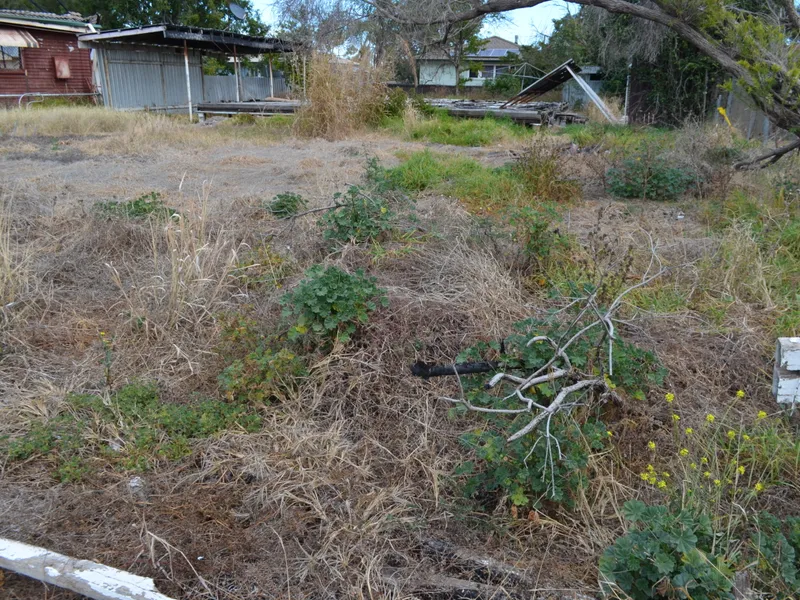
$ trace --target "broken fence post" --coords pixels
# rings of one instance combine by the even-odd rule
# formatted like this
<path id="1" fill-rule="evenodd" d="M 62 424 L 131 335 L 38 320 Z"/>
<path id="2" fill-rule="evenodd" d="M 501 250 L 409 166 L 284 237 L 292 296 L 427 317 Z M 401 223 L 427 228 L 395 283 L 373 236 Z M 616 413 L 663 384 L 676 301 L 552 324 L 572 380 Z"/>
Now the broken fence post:
<path id="1" fill-rule="evenodd" d="M 778 403 L 794 405 L 800 402 L 800 337 L 778 338 L 773 379 L 772 393 Z"/>
<path id="2" fill-rule="evenodd" d="M 34 579 L 81 594 L 94 600 L 173 600 L 158 592 L 152 579 L 140 576 L 88 560 L 80 560 L 38 547 L 0 537 L 0 568 L 21 574 Z"/>

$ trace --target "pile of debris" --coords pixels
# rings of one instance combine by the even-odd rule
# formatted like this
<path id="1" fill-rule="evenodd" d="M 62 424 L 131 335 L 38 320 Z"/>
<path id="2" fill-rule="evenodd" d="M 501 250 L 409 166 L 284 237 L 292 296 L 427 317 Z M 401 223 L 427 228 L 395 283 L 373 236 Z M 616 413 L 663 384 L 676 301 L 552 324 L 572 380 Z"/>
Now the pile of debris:
<path id="1" fill-rule="evenodd" d="M 429 104 L 435 107 L 444 109 L 452 116 L 467 118 L 483 118 L 487 116 L 492 116 L 500 118 L 509 118 L 516 122 L 528 125 L 561 125 L 571 123 L 586 123 L 586 117 L 568 111 L 568 104 L 560 102 L 550 102 L 534 101 L 516 104 L 511 108 L 504 108 L 503 101 L 462 100 L 464 99 L 428 99 Z"/>

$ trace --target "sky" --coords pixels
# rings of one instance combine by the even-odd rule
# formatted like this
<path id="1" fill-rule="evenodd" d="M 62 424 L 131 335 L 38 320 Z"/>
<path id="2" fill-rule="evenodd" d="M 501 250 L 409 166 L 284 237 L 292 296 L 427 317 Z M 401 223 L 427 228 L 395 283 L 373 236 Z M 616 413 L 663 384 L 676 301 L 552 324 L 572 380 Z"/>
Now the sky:
<path id="1" fill-rule="evenodd" d="M 552 1 L 530 8 L 526 8 L 506 13 L 503 21 L 486 25 L 481 33 L 486 36 L 496 35 L 513 42 L 516 36 L 521 44 L 530 44 L 536 41 L 541 34 L 548 35 L 552 30 L 552 21 L 563 16 L 568 11 L 565 2 Z M 272 0 L 253 0 L 253 7 L 261 11 L 263 20 L 269 25 L 276 25 L 276 20 L 272 8 Z"/>

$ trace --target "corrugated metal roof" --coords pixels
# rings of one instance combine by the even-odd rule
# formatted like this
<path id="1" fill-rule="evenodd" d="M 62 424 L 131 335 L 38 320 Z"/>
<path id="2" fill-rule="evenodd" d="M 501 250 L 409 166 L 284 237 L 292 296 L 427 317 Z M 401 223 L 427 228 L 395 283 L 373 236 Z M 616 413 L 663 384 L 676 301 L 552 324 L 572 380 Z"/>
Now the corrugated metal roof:
<path id="1" fill-rule="evenodd" d="M 542 77 L 524 89 L 518 94 L 505 103 L 501 108 L 505 108 L 519 103 L 528 102 L 570 80 L 572 76 L 569 69 L 578 74 L 582 69 L 576 65 L 572 58 L 566 62 Z"/>
<path id="2" fill-rule="evenodd" d="M 73 25 L 84 26 L 89 23 L 94 21 L 97 17 L 83 17 L 80 13 L 70 12 L 64 14 L 8 9 L 0 9 L 0 17 L 10 17 L 16 19 L 27 20 L 42 23 L 55 23 L 67 25 Z"/>
<path id="3" fill-rule="evenodd" d="M 20 29 L 16 29 L 4 27 L 0 27 L 0 46 L 5 46 L 26 48 L 38 48 L 39 44 L 34 37 L 30 35 L 27 31 Z"/>

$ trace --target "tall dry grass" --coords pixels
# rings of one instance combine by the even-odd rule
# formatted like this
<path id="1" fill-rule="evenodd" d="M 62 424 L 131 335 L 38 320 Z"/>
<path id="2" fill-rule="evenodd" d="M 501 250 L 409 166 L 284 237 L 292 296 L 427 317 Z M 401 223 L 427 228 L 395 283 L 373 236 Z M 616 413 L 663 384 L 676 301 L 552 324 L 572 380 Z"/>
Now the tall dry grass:
<path id="1" fill-rule="evenodd" d="M 619 120 L 624 116 L 624 110 L 623 101 L 617 97 L 601 96 L 601 99 L 612 115 Z M 608 123 L 608 121 L 598 107 L 592 101 L 587 99 L 587 104 L 585 112 L 589 121 L 603 124 Z"/>
<path id="2" fill-rule="evenodd" d="M 64 106 L 41 109 L 10 109 L 0 110 L 0 133 L 15 136 L 64 136 L 68 135 L 83 136 L 130 132 L 143 127 L 150 130 L 160 130 L 173 124 L 175 118 L 143 112 L 125 112 L 91 106 Z"/>
<path id="3" fill-rule="evenodd" d="M 309 137 L 320 137 L 331 140 L 343 138 L 362 130 L 368 125 L 376 123 L 383 115 L 383 108 L 387 90 L 383 70 L 372 65 L 366 57 L 358 63 L 342 62 L 329 55 L 315 54 L 308 65 L 307 84 L 307 104 L 299 111 L 295 125 L 295 130 L 298 134 Z"/>

